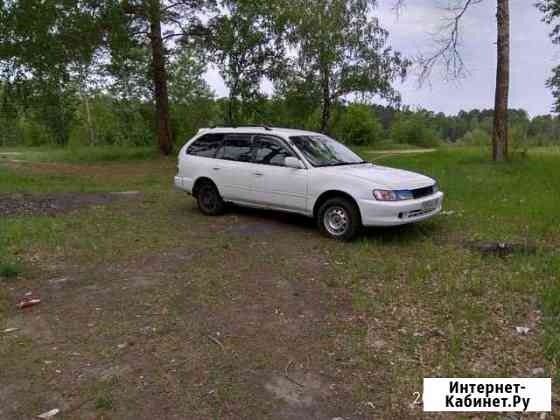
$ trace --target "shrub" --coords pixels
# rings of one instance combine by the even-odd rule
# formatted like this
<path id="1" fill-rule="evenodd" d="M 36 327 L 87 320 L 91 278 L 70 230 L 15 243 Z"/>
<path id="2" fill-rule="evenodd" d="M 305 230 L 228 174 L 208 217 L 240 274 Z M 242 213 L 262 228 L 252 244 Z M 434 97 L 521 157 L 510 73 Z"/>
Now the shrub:
<path id="1" fill-rule="evenodd" d="M 491 141 L 490 135 L 484 130 L 477 128 L 466 133 L 459 141 L 462 145 L 471 146 L 486 146 L 490 145 Z"/>
<path id="2" fill-rule="evenodd" d="M 55 143 L 54 138 L 50 132 L 50 130 L 39 122 L 32 114 L 28 116 L 22 116 L 18 121 L 17 127 L 18 135 L 22 142 L 25 146 L 38 146 Z"/>
<path id="3" fill-rule="evenodd" d="M 339 140 L 347 144 L 358 145 L 369 145 L 383 140 L 384 134 L 383 128 L 378 120 L 370 111 L 366 105 L 355 104 L 351 104 L 342 114 L 337 124 L 335 132 Z"/>
<path id="4" fill-rule="evenodd" d="M 397 117 L 391 128 L 391 137 L 394 142 L 414 145 L 424 147 L 435 147 L 439 145 L 439 143 L 436 132 L 433 128 L 431 128 L 428 121 L 419 113 L 404 115 L 403 113 Z"/>

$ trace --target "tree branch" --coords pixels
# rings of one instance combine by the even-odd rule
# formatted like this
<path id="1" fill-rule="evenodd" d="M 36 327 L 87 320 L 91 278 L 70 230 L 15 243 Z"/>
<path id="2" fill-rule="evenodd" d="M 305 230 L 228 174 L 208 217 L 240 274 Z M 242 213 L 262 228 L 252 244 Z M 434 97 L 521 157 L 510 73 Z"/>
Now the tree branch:
<path id="1" fill-rule="evenodd" d="M 437 46 L 434 52 L 427 56 L 421 55 L 415 60 L 420 69 L 420 73 L 418 78 L 420 85 L 429 80 L 432 72 L 435 67 L 441 65 L 444 70 L 445 77 L 449 79 L 458 79 L 464 76 L 467 71 L 460 51 L 461 37 L 461 21 L 468 9 L 473 5 L 481 3 L 484 0 L 463 0 L 456 7 L 450 6 L 444 9 L 455 14 L 440 30 L 438 35 L 434 35 Z M 406 0 L 397 0 L 393 8 L 398 14 L 405 5 Z"/>

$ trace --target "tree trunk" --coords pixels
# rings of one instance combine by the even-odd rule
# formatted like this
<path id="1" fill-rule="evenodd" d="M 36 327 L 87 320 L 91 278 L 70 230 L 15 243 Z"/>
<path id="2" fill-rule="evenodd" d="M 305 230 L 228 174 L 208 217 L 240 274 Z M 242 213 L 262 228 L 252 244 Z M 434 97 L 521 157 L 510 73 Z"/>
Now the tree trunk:
<path id="1" fill-rule="evenodd" d="M 227 120 L 226 125 L 229 126 L 233 126 L 233 104 L 234 98 L 230 95 L 228 102 L 227 111 Z"/>
<path id="2" fill-rule="evenodd" d="M 95 135 L 92 121 L 90 108 L 89 101 L 87 94 L 83 93 L 82 92 L 82 96 L 85 104 L 86 114 L 87 124 L 90 140 L 90 145 L 94 145 L 95 143 Z"/>
<path id="3" fill-rule="evenodd" d="M 321 82 L 322 86 L 322 91 L 321 114 L 321 125 L 320 132 L 326 133 L 328 129 L 330 120 L 331 105 L 330 86 L 330 76 L 328 68 L 324 67 L 322 71 L 322 78 Z"/>
<path id="4" fill-rule="evenodd" d="M 151 44 L 152 56 L 152 71 L 158 128 L 159 148 L 161 153 L 165 155 L 170 155 L 172 148 L 171 133 L 169 119 L 169 105 L 165 56 L 165 51 L 163 43 L 161 28 L 161 6 L 159 0 L 152 0 L 150 6 L 150 11 L 149 15 L 150 25 L 150 31 L 149 36 Z"/>
<path id="5" fill-rule="evenodd" d="M 509 54 L 510 33 L 509 10 L 509 0 L 497 0 L 497 67 L 493 135 L 493 160 L 498 162 L 505 161 L 508 157 L 508 105 L 509 83 Z"/>

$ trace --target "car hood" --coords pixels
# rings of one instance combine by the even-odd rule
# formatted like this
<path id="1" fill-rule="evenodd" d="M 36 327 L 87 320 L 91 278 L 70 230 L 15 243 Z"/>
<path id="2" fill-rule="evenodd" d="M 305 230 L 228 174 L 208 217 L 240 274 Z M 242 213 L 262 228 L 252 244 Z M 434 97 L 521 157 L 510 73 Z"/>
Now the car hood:
<path id="1" fill-rule="evenodd" d="M 426 187 L 434 184 L 436 182 L 431 178 L 414 172 L 369 164 L 360 164 L 356 165 L 338 166 L 323 169 L 336 172 L 342 175 L 362 180 L 372 184 L 371 186 L 388 189 L 412 189 Z"/>

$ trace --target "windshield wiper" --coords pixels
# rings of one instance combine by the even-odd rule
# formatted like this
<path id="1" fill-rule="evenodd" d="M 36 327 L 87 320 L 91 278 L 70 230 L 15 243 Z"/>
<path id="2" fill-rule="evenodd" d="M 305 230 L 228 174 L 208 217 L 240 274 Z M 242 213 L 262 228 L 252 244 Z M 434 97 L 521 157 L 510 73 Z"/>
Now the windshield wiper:
<path id="1" fill-rule="evenodd" d="M 342 162 L 326 165 L 327 166 L 336 166 L 351 165 L 355 165 L 366 164 L 371 163 L 366 161 L 362 161 L 360 162 Z"/>

